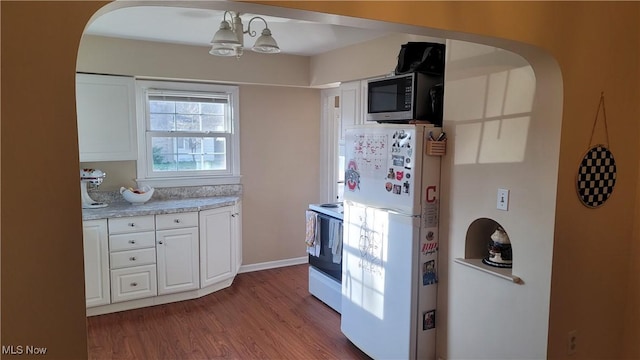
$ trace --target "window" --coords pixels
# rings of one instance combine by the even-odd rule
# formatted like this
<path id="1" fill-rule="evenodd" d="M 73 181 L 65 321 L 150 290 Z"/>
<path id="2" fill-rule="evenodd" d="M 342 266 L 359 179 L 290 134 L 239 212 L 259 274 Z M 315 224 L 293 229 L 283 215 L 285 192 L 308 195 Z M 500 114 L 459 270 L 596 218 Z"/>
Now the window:
<path id="1" fill-rule="evenodd" d="M 138 114 L 138 146 L 139 150 L 138 169 L 138 182 L 156 186 L 201 185 L 231 183 L 239 183 L 239 162 L 238 109 L 238 88 L 234 86 L 153 81 L 137 81 L 138 106 L 140 110 Z"/>

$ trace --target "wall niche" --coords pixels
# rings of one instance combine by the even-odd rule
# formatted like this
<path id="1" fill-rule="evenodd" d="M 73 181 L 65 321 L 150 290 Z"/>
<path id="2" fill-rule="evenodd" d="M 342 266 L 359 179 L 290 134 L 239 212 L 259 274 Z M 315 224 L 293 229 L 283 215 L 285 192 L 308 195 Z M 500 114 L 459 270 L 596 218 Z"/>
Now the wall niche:
<path id="1" fill-rule="evenodd" d="M 472 268 L 501 278 L 519 284 L 525 283 L 520 277 L 513 275 L 512 268 L 502 263 L 497 263 L 489 258 L 489 247 L 492 241 L 491 235 L 500 227 L 508 237 L 508 230 L 503 226 L 494 220 L 489 218 L 478 218 L 471 223 L 467 230 L 465 244 L 465 257 L 453 259 L 455 262 Z M 509 239 L 512 244 L 513 240 L 510 236 Z M 482 261 L 485 259 L 489 264 Z M 513 263 L 517 260 L 513 258 Z"/>

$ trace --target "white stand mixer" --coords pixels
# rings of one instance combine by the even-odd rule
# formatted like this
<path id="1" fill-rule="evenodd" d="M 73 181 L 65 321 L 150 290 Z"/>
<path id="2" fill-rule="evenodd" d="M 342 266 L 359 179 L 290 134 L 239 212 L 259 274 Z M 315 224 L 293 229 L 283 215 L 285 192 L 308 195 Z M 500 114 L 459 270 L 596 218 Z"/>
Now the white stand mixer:
<path id="1" fill-rule="evenodd" d="M 80 169 L 81 186 L 81 190 L 82 208 L 90 209 L 93 208 L 100 208 L 105 207 L 109 204 L 102 202 L 96 202 L 89 196 L 88 191 L 88 184 L 92 184 L 96 187 L 100 185 L 103 181 L 107 174 L 102 171 L 97 169 Z"/>

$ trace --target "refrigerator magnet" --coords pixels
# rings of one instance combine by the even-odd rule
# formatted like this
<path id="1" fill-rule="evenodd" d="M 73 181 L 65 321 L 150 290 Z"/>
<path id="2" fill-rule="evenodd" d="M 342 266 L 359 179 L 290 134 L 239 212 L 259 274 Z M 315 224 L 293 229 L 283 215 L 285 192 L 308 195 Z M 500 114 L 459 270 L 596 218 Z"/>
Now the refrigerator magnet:
<path id="1" fill-rule="evenodd" d="M 423 286 L 431 285 L 436 283 L 437 281 L 436 271 L 435 260 L 432 260 L 425 262 L 422 267 L 423 273 Z"/>
<path id="2" fill-rule="evenodd" d="M 359 190 L 360 174 L 358 170 L 357 164 L 354 160 L 350 160 L 348 164 L 347 169 L 345 173 L 345 181 L 347 188 L 351 191 Z"/>
<path id="3" fill-rule="evenodd" d="M 385 187 L 386 191 L 391 192 L 393 188 L 393 187 L 392 183 L 388 182 L 385 185 Z"/>
<path id="4" fill-rule="evenodd" d="M 394 179 L 395 177 L 395 172 L 393 168 L 389 168 L 389 171 L 387 177 L 389 179 Z"/>
<path id="5" fill-rule="evenodd" d="M 427 311 L 423 313 L 423 330 L 429 330 L 435 328 L 435 310 L 430 310 L 432 311 Z"/>
<path id="6" fill-rule="evenodd" d="M 393 155 L 392 157 L 392 161 L 394 166 L 403 166 L 405 161 L 405 157 L 400 155 Z"/>

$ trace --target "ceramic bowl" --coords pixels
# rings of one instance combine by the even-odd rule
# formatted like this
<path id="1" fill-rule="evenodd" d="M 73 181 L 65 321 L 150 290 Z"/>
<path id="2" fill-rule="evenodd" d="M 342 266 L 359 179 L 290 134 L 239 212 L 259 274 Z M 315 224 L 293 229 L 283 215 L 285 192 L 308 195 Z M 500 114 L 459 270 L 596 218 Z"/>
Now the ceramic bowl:
<path id="1" fill-rule="evenodd" d="M 127 188 L 121 187 L 120 190 L 121 195 L 123 196 L 125 200 L 134 205 L 144 204 L 145 202 L 149 201 L 152 196 L 154 192 L 154 188 L 148 186 L 144 186 L 143 188 L 137 189 L 132 190 Z"/>

